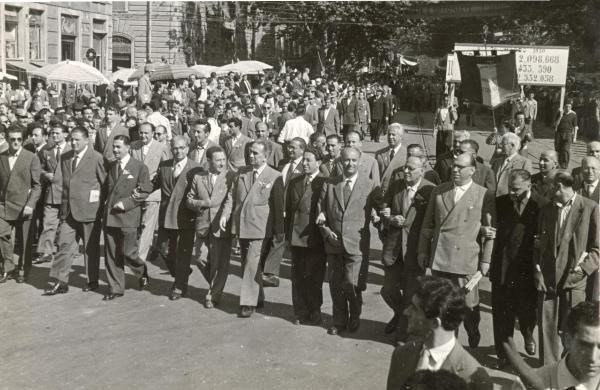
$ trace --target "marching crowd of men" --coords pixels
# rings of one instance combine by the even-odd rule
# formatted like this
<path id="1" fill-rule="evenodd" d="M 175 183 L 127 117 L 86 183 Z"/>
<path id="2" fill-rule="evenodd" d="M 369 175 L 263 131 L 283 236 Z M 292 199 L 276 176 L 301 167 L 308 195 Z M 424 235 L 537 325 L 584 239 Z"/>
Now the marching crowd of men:
<path id="1" fill-rule="evenodd" d="M 99 289 L 101 234 L 108 287 L 104 301 L 124 296 L 126 263 L 135 274 L 142 290 L 151 285 L 146 261 L 154 257 L 164 263 L 174 281 L 168 297 L 173 301 L 186 296 L 192 263 L 197 265 L 209 286 L 203 303 L 207 309 L 219 305 L 228 278 L 231 253 L 241 254 L 242 274 L 238 316 L 248 318 L 265 302 L 263 287 L 279 285 L 279 266 L 287 248 L 291 257 L 292 304 L 296 324 L 320 325 L 324 281 L 327 273 L 334 314 L 327 333 L 334 335 L 358 330 L 369 270 L 372 225 L 381 239 L 384 280 L 380 295 L 395 314 L 383 330 L 404 345 L 394 354 L 388 387 L 396 388 L 406 364 L 404 352 L 414 357 L 416 366 L 436 370 L 458 345 L 455 334 L 463 321 L 470 347 L 476 348 L 481 340 L 478 281 L 486 275 L 491 279 L 494 340 L 500 369 L 509 363 L 503 344 L 512 338 L 517 318 L 528 355 L 536 355 L 535 326 L 539 331 L 539 357 L 544 364 L 561 361 L 569 311 L 583 301 L 598 302 L 600 142 L 590 142 L 580 167 L 570 172 L 560 168 L 561 155 L 552 149 L 541 154 L 536 175 L 518 134 L 510 131 L 492 138 L 497 149 L 488 166 L 478 154 L 479 146 L 466 131 L 453 131 L 452 107 L 444 104 L 436 114 L 437 159 L 431 170 L 425 148 L 420 144 L 403 145 L 403 125 L 388 122 L 394 109 L 386 104 L 386 117 L 370 135 L 375 142 L 384 134 L 389 145 L 372 155 L 362 152 L 362 143 L 368 132 L 361 130 L 354 87 L 345 87 L 339 114 L 336 92 L 317 98 L 313 88 L 288 103 L 282 127 L 270 119 L 271 99 L 262 100 L 263 115 L 253 116 L 258 103 L 246 104 L 228 103 L 216 118 L 217 99 L 200 115 L 166 119 L 141 79 L 138 95 L 125 104 L 103 106 L 102 126 L 92 125 L 99 108 L 84 107 L 72 116 L 39 116 L 41 121 L 29 122 L 22 110 L 13 122 L 0 124 L 7 146 L 0 156 L 0 251 L 2 258 L 1 283 L 11 279 L 23 284 L 31 270 L 33 243 L 37 240 L 36 264 L 51 261 L 47 296 L 68 292 L 71 268 L 81 240 L 87 281 L 84 292 Z M 436 343 L 416 346 L 410 339 L 425 330 L 424 338 L 440 332 Z M 321 103 L 312 120 L 305 115 L 318 99 Z M 418 315 L 430 320 L 431 329 L 414 321 Z M 242 77 L 235 86 L 252 91 L 248 81 Z M 475 367 L 465 379 L 480 377 Z M 200 96 L 206 85 L 205 79 L 199 86 Z M 82 115 L 86 110 L 92 113 L 88 121 Z M 124 127 L 131 117 L 135 126 Z M 376 100 L 385 92 L 377 89 Z M 223 88 L 218 78 L 215 89 Z"/>

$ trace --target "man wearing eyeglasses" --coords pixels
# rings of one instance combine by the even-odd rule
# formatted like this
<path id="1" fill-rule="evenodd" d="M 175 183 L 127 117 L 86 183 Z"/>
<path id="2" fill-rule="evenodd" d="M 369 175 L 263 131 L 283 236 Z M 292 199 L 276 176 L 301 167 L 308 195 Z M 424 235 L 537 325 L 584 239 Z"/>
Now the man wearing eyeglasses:
<path id="1" fill-rule="evenodd" d="M 481 337 L 478 327 L 480 320 L 478 286 L 465 287 L 470 280 L 481 275 L 487 275 L 490 264 L 495 234 L 484 234 L 487 230 L 480 227 L 495 227 L 496 214 L 494 192 L 473 182 L 472 177 L 476 168 L 476 158 L 468 152 L 456 156 L 452 170 L 452 181 L 444 183 L 433 190 L 425 215 L 418 245 L 418 261 L 422 270 L 430 269 L 433 274 L 447 279 L 467 290 L 466 299 L 469 310 L 465 317 L 464 326 L 467 331 L 469 344 L 472 348 L 477 347 Z"/>
<path id="2" fill-rule="evenodd" d="M 31 267 L 31 246 L 29 242 L 29 231 L 31 219 L 35 206 L 41 194 L 40 177 L 41 168 L 37 155 L 22 148 L 24 128 L 16 124 L 8 128 L 5 133 L 9 143 L 8 150 L 0 154 L 0 253 L 1 257 L 0 268 L 0 284 L 5 282 L 10 278 L 14 278 L 19 284 L 24 282 Z M 19 255 L 18 264 L 14 265 L 13 258 L 14 251 Z M 14 243 L 12 238 L 13 234 L 15 238 Z"/>

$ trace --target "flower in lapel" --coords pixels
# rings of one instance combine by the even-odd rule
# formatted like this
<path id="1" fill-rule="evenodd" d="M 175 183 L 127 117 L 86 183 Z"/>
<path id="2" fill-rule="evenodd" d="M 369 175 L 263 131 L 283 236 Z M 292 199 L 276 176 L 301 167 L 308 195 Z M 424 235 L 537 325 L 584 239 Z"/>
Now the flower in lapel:
<path id="1" fill-rule="evenodd" d="M 127 175 L 131 176 L 131 173 L 126 169 L 124 169 L 122 173 L 122 175 Z"/>
<path id="2" fill-rule="evenodd" d="M 273 184 L 272 182 L 264 181 L 258 181 L 257 184 L 258 185 L 260 190 L 262 191 L 266 189 L 270 189 L 271 188 Z"/>

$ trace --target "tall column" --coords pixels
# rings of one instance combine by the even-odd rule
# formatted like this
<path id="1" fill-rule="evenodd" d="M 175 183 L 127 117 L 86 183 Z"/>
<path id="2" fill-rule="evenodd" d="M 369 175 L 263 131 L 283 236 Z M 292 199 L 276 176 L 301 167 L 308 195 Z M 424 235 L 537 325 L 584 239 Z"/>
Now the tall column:
<path id="1" fill-rule="evenodd" d="M 6 73 L 6 57 L 5 26 L 5 7 L 3 3 L 0 3 L 0 48 L 2 48 L 0 51 L 0 70 L 4 73 Z"/>

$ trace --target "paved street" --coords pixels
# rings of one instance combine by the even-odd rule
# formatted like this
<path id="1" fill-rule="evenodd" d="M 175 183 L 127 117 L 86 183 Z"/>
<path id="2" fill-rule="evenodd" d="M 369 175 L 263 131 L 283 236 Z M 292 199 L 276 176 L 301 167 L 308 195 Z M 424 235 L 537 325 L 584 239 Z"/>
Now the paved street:
<path id="1" fill-rule="evenodd" d="M 237 257 L 233 259 L 225 295 L 219 307 L 209 311 L 201 305 L 207 285 L 196 268 L 191 276 L 189 296 L 176 302 L 169 301 L 167 295 L 171 282 L 163 264 L 150 264 L 151 291 L 138 291 L 136 281 L 130 274 L 127 281 L 129 288 L 124 297 L 111 302 L 100 300 L 107 287 L 104 283 L 97 292 L 82 293 L 85 274 L 81 258 L 76 260 L 69 293 L 52 297 L 42 297 L 49 269 L 48 264 L 34 267 L 27 284 L 18 285 L 12 280 L 0 286 L 1 317 L 0 336 L 3 352 L 0 367 L 0 389 L 12 389 L 310 389 L 381 389 L 385 387 L 390 356 L 393 349 L 391 337 L 383 334 L 383 327 L 392 314 L 378 294 L 383 280 L 379 257 L 380 242 L 373 233 L 369 281 L 359 332 L 341 337 L 327 335 L 325 326 L 330 323 L 331 301 L 327 283 L 324 287 L 325 327 L 294 326 L 292 314 L 289 259 L 283 261 L 281 287 L 266 290 L 266 307 L 249 319 L 236 318 L 240 285 L 240 263 Z M 485 279 L 481 284 L 483 301 L 481 330 L 483 335 L 481 345 L 474 353 L 481 363 L 489 367 L 495 363 L 492 341 L 489 284 Z M 402 112 L 397 119 L 408 126 L 404 144 L 425 142 L 431 152 L 433 141 L 430 133 L 423 135 L 414 131 L 415 114 Z M 551 139 L 537 138 L 531 149 L 535 168 L 539 151 L 550 147 Z M 485 132 L 474 130 L 471 135 L 482 145 L 480 155 L 487 159 L 492 149 L 484 144 Z M 491 371 L 497 384 L 506 386 L 508 374 Z M 580 141 L 574 148 L 573 158 L 581 158 L 584 146 Z M 370 152 L 386 145 L 366 142 L 365 149 Z M 431 114 L 423 117 L 424 125 L 431 127 Z M 466 345 L 466 337 L 463 329 L 459 339 Z M 522 345 L 522 339 L 516 332 L 516 345 Z"/>

